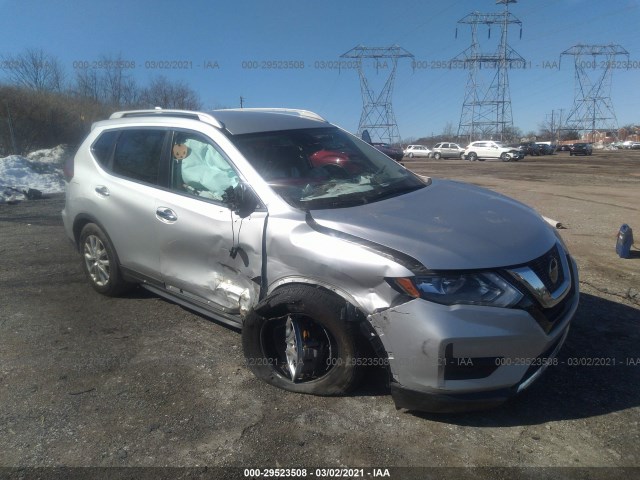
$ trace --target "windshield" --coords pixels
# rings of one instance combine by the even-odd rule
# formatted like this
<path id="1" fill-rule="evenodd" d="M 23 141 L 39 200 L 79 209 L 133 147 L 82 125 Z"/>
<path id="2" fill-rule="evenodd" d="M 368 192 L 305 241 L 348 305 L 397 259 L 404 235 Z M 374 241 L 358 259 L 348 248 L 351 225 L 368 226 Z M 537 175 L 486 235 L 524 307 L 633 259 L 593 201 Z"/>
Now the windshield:
<path id="1" fill-rule="evenodd" d="M 425 187 L 423 180 L 368 144 L 337 128 L 329 128 L 292 130 L 231 136 L 231 140 L 273 189 L 292 206 L 306 210 L 349 207 L 373 202 Z"/>

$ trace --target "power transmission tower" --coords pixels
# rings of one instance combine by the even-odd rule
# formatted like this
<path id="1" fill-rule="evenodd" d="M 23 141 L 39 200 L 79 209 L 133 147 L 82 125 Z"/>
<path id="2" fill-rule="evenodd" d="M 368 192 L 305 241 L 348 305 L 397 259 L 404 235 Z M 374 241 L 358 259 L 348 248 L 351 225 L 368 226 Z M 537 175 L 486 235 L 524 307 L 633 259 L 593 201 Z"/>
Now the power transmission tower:
<path id="1" fill-rule="evenodd" d="M 499 13 L 484 13 L 474 12 L 461 19 L 458 24 L 468 24 L 471 28 L 471 46 L 450 61 L 452 65 L 461 66 L 469 71 L 458 130 L 458 137 L 467 137 L 470 142 L 481 137 L 503 140 L 513 126 L 511 102 L 509 87 L 508 70 L 514 67 L 524 68 L 525 60 L 508 45 L 508 27 L 513 24 L 520 25 L 520 37 L 522 33 L 522 22 L 508 11 L 509 4 L 518 0 L 497 0 L 495 4 L 504 4 L 504 11 Z M 490 38 L 492 26 L 497 25 L 500 30 L 500 39 L 497 51 L 490 53 L 483 51 L 478 40 L 478 25 L 487 25 Z"/>
<path id="2" fill-rule="evenodd" d="M 593 134 L 599 130 L 612 133 L 617 138 L 617 121 L 610 96 L 613 70 L 616 66 L 616 57 L 620 55 L 626 56 L 628 61 L 629 52 L 619 45 L 586 45 L 578 44 L 562 52 L 560 58 L 565 55 L 574 57 L 575 77 L 575 83 L 574 104 L 568 115 L 562 130 L 575 130 L 584 137 L 589 133 Z"/>
<path id="3" fill-rule="evenodd" d="M 363 104 L 363 108 L 358 129 L 358 135 L 361 136 L 364 130 L 368 131 L 372 139 L 393 144 L 399 144 L 401 139 L 392 106 L 392 96 L 398 61 L 401 58 L 415 58 L 412 54 L 397 45 L 386 47 L 367 47 L 359 45 L 344 54 L 339 58 L 350 58 L 358 60 L 358 68 Z M 382 68 L 389 68 L 389 74 L 380 93 L 376 96 L 369 84 L 363 63 L 363 59 L 374 59 L 377 73 Z"/>

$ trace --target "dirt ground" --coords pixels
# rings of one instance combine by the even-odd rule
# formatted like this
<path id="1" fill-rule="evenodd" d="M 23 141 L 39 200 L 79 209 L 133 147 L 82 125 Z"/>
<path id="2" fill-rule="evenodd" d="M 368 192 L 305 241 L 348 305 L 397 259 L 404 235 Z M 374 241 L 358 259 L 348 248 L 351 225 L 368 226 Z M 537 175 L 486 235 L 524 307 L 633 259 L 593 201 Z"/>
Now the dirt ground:
<path id="1" fill-rule="evenodd" d="M 307 468 L 306 476 L 331 476 L 314 468 L 359 468 L 368 479 L 376 474 L 373 468 L 389 468 L 391 478 L 553 478 L 637 478 L 640 473 L 640 251 L 631 259 L 619 259 L 615 252 L 615 235 L 622 222 L 632 225 L 640 239 L 640 151 L 595 151 L 592 157 L 571 157 L 563 152 L 513 163 L 450 160 L 407 160 L 404 164 L 418 173 L 478 184 L 519 199 L 566 226 L 562 235 L 580 267 L 581 304 L 558 364 L 521 396 L 494 411 L 453 415 L 430 415 L 397 411 L 378 372 L 372 370 L 355 394 L 335 399 L 290 394 L 259 382 L 244 366 L 239 333 L 141 290 L 122 298 L 105 298 L 95 293 L 83 278 L 79 258 L 64 235 L 60 215 L 62 196 L 0 207 L 0 468 L 0 477 L 27 478 L 35 472 L 27 467 L 212 467 L 207 472 L 220 479 L 226 471 L 246 479 L 244 468 Z M 477 470 L 435 470 L 431 467 L 473 467 Z M 54 475 L 56 471 L 44 469 L 37 474 Z"/>

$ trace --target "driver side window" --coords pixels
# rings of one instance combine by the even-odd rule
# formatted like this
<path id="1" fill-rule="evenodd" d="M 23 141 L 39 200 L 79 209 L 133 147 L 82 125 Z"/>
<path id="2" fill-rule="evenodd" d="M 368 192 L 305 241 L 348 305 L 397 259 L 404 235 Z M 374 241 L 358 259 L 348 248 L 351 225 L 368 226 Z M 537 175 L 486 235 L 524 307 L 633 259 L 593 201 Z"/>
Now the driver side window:
<path id="1" fill-rule="evenodd" d="M 240 183 L 238 175 L 223 152 L 210 140 L 196 133 L 174 132 L 172 144 L 172 179 L 171 183 L 172 189 L 188 195 L 205 198 L 219 202 L 223 201 L 225 191 L 236 186 Z"/>

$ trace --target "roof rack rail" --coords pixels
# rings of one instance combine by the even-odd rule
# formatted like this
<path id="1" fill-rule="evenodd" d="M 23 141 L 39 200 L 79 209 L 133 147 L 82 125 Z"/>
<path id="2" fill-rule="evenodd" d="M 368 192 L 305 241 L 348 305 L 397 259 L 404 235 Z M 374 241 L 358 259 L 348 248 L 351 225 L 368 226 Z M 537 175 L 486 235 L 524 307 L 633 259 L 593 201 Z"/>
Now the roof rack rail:
<path id="1" fill-rule="evenodd" d="M 219 128 L 224 128 L 224 125 L 212 116 L 206 113 L 196 111 L 173 109 L 162 109 L 157 107 L 154 109 L 135 110 L 114 112 L 109 118 L 112 119 L 126 118 L 146 116 L 160 116 L 186 118 L 201 121 Z"/>
<path id="2" fill-rule="evenodd" d="M 303 117 L 317 120 L 327 122 L 323 117 L 316 113 L 311 111 L 302 109 L 280 108 L 242 108 L 240 109 L 236 108 L 234 109 L 222 109 L 222 111 L 244 111 L 255 112 L 276 113 L 285 114 Z"/>

